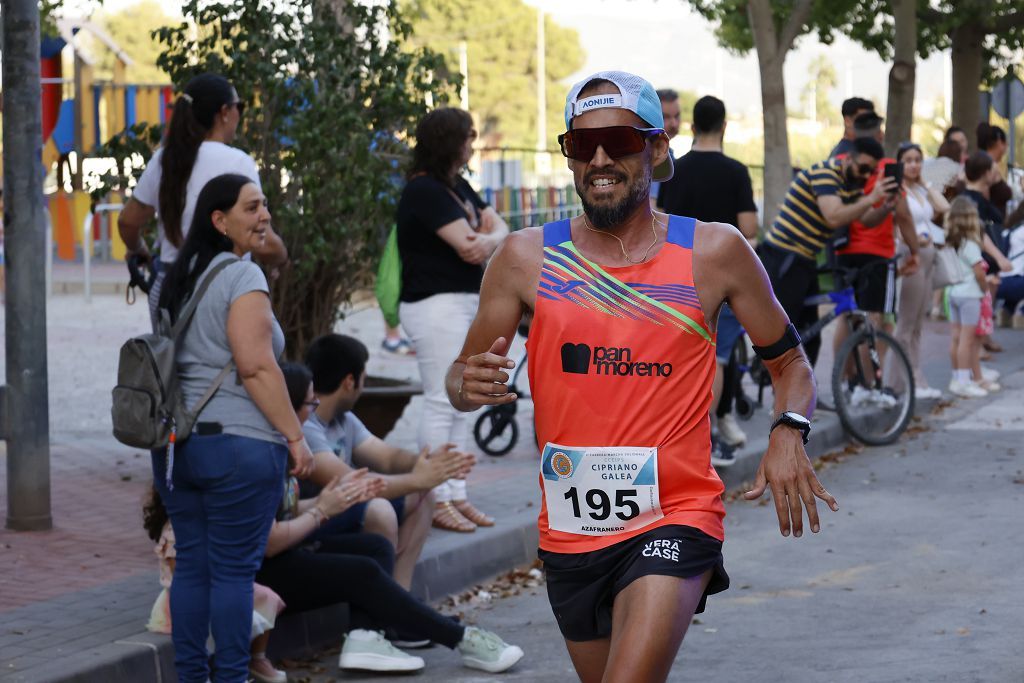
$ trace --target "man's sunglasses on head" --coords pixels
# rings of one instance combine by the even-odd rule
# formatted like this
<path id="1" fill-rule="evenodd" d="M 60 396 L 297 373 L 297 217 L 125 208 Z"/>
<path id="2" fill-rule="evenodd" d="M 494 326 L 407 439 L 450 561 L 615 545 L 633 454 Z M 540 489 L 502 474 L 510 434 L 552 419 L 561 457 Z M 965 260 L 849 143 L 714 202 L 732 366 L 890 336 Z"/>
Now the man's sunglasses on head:
<path id="1" fill-rule="evenodd" d="M 664 133 L 663 128 L 638 128 L 630 126 L 610 126 L 612 127 L 572 129 L 557 137 L 563 155 L 568 158 L 589 163 L 600 146 L 609 157 L 615 159 L 643 152 L 647 139 Z"/>

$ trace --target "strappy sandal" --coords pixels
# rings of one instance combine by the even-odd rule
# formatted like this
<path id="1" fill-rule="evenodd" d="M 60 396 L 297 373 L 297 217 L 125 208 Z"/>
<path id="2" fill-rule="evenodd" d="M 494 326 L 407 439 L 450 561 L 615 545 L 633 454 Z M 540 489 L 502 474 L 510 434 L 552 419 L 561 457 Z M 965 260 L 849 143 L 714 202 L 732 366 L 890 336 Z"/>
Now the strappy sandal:
<path id="1" fill-rule="evenodd" d="M 460 500 L 452 502 L 457 511 L 468 520 L 478 526 L 489 527 L 494 526 L 496 520 L 474 507 L 468 500 Z"/>
<path id="2" fill-rule="evenodd" d="M 433 515 L 432 524 L 434 528 L 463 533 L 467 533 L 475 531 L 476 525 L 461 514 L 451 501 L 436 503 L 435 509 Z"/>

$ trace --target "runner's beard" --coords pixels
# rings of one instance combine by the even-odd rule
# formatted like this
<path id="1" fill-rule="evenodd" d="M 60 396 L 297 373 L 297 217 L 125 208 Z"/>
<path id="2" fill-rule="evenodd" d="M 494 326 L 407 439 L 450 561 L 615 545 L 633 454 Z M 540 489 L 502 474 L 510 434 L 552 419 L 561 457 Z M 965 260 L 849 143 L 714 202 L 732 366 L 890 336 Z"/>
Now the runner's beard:
<path id="1" fill-rule="evenodd" d="M 578 180 L 575 185 L 584 210 L 592 226 L 599 230 L 607 230 L 622 224 L 637 208 L 645 202 L 649 202 L 651 179 L 651 169 L 645 169 L 644 173 L 631 184 L 625 197 L 616 204 L 593 204 L 587 201 L 585 190 L 590 186 L 590 177 L 586 178 L 581 184 Z"/>

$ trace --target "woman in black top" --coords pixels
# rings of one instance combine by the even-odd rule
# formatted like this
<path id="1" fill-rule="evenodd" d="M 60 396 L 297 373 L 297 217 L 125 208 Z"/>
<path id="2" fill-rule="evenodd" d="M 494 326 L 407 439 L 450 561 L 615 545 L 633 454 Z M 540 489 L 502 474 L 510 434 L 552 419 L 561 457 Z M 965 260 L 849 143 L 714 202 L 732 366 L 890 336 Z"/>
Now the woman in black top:
<path id="1" fill-rule="evenodd" d="M 448 442 L 463 450 L 467 447 L 468 414 L 456 411 L 448 401 L 444 385 L 447 368 L 458 353 L 476 313 L 485 262 L 509 232 L 506 224 L 492 207 L 488 206 L 459 173 L 469 161 L 476 136 L 471 116 L 461 109 L 443 108 L 428 113 L 417 126 L 413 165 L 397 209 L 397 240 L 402 263 L 401 322 L 415 349 L 426 401 L 418 435 L 419 446 L 433 448 Z M 435 489 L 434 527 L 469 533 L 479 526 L 491 526 L 495 522 L 467 501 L 465 480 L 451 480 Z"/>

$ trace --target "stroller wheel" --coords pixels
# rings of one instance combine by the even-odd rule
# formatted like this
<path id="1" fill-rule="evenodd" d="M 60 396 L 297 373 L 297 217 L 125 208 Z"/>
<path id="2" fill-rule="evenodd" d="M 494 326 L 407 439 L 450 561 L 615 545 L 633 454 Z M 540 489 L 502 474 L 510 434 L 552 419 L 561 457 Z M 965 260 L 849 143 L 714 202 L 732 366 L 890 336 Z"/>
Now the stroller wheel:
<path id="1" fill-rule="evenodd" d="M 753 402 L 748 399 L 745 395 L 739 395 L 734 398 L 734 408 L 739 418 L 743 420 L 749 420 L 752 416 L 755 410 L 755 406 Z"/>
<path id="2" fill-rule="evenodd" d="M 515 413 L 506 409 L 506 405 L 485 410 L 476 421 L 473 432 L 475 441 L 479 448 L 487 454 L 494 456 L 503 456 L 512 450 L 518 441 L 518 426 L 515 420 Z"/>

